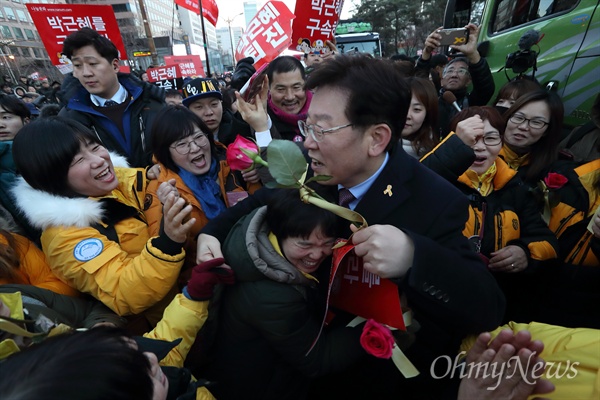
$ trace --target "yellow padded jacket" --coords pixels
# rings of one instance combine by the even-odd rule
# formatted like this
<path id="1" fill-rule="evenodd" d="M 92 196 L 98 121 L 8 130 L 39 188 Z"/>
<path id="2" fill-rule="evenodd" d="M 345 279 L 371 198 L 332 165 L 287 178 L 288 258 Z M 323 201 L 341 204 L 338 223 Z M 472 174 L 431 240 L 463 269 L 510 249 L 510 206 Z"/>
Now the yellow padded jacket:
<path id="1" fill-rule="evenodd" d="M 52 271 L 62 280 L 80 291 L 90 294 L 121 316 L 141 313 L 165 297 L 174 285 L 184 261 L 185 253 L 182 248 L 177 255 L 170 255 L 155 246 L 151 238 L 143 211 L 146 185 L 145 171 L 141 169 L 115 168 L 119 186 L 109 194 L 100 198 L 70 198 L 57 196 L 32 188 L 22 178 L 17 182 L 14 192 L 19 206 L 33 225 L 43 230 L 41 238 L 42 247 Z"/>
<path id="2" fill-rule="evenodd" d="M 568 328 L 535 322 L 524 324 L 512 322 L 502 326 L 491 332 L 493 339 L 502 329 L 511 329 L 514 333 L 524 330 L 530 331 L 532 340 L 541 340 L 544 344 L 544 349 L 540 356 L 547 362 L 544 378 L 550 380 L 555 386 L 556 390 L 545 397 L 555 400 L 590 400 L 600 398 L 600 330 L 583 328 Z M 467 351 L 475 344 L 476 337 L 469 337 L 463 341 L 460 351 Z M 529 396 L 530 400 L 537 396 Z"/>
<path id="3" fill-rule="evenodd" d="M 586 229 L 587 225 L 597 209 L 600 205 L 600 194 L 594 186 L 600 174 L 600 160 L 595 160 L 565 172 L 569 182 L 559 190 L 560 200 L 557 206 L 552 209 L 549 226 L 559 239 L 561 245 L 562 257 L 567 264 L 595 267 L 600 266 L 598 252 L 600 248 L 598 240 Z"/>

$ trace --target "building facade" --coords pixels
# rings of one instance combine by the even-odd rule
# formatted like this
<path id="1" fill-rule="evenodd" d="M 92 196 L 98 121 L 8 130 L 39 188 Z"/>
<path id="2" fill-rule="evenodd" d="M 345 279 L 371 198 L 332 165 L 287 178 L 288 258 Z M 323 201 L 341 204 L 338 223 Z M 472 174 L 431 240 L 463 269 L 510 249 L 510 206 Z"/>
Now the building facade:
<path id="1" fill-rule="evenodd" d="M 232 25 L 231 30 L 228 27 L 218 28 L 216 32 L 217 32 L 218 46 L 223 57 L 223 61 L 224 65 L 233 67 L 235 64 L 233 60 L 233 56 L 239 42 L 244 31 L 242 27 L 233 27 Z M 232 40 L 233 42 L 233 52 L 232 49 Z"/>
<path id="2" fill-rule="evenodd" d="M 25 5 L 29 1 L 23 0 L 1 0 L 0 5 L 0 70 L 2 74 L 2 81 L 6 75 L 14 82 L 21 76 L 32 76 L 41 78 L 45 77 L 50 80 L 61 80 L 61 75 L 51 63 L 32 19 Z M 64 3 L 64 1 L 39 0 L 35 3 L 57 4 Z"/>
<path id="3" fill-rule="evenodd" d="M 258 10 L 257 7 L 257 1 L 247 1 L 243 3 L 244 10 L 245 26 L 246 27 L 248 26 L 250 22 L 256 14 Z"/>

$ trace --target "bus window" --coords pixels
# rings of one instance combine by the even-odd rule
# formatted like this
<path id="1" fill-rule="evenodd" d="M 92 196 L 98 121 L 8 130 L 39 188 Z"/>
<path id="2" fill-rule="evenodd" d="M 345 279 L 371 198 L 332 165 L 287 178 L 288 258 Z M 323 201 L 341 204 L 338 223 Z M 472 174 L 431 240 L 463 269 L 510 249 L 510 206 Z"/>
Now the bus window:
<path id="1" fill-rule="evenodd" d="M 463 27 L 471 22 L 479 25 L 481 21 L 485 0 L 449 0 L 447 6 L 446 12 L 446 17 L 444 21 L 444 28 L 454 28 Z M 447 11 L 452 10 L 450 14 Z"/>
<path id="2" fill-rule="evenodd" d="M 492 26 L 494 34 L 499 32 L 543 18 L 550 16 L 554 14 L 574 8 L 579 1 L 574 2 L 570 0 L 499 0 L 493 20 Z"/>

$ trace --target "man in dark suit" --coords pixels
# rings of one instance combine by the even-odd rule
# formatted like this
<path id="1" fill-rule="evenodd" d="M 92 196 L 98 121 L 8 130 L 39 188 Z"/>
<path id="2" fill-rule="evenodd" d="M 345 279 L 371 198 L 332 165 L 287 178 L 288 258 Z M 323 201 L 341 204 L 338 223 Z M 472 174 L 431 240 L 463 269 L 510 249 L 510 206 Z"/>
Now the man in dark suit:
<path id="1" fill-rule="evenodd" d="M 415 341 L 405 353 L 421 372 L 420 378 L 405 381 L 390 361 L 369 357 L 355 369 L 336 377 L 327 377 L 312 396 L 358 398 L 396 398 L 408 392 L 427 398 L 427 391 L 439 386 L 431 382 L 431 362 L 440 355 L 449 354 L 452 358 L 459 342 L 465 335 L 493 329 L 499 324 L 504 312 L 504 298 L 493 278 L 472 250 L 461 233 L 468 215 L 468 200 L 447 182 L 406 154 L 398 144 L 411 98 L 410 87 L 389 62 L 361 56 L 337 56 L 317 68 L 307 80 L 306 87 L 314 91 L 306 123 L 300 123 L 314 174 L 332 176 L 328 181 L 319 182 L 336 190 L 349 190 L 352 195 L 348 207 L 354 209 L 365 217 L 370 226 L 355 233 L 352 238 L 357 256 L 362 256 L 365 269 L 382 277 L 394 280 L 399 285 L 399 294 L 405 296 L 420 326 Z M 226 237 L 229 227 L 242 215 L 265 201 L 269 190 L 261 190 L 207 225 L 198 239 L 198 258 L 204 260 L 221 256 L 219 244 Z M 339 235 L 347 237 L 350 230 Z"/>

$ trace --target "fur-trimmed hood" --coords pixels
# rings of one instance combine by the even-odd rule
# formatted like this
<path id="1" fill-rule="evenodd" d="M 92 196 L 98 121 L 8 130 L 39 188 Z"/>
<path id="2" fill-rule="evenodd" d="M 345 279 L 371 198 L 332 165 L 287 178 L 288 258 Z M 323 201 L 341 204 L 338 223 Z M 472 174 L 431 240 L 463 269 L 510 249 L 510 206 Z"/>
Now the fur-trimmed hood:
<path id="1" fill-rule="evenodd" d="M 12 192 L 16 200 L 17 206 L 23 213 L 31 225 L 39 229 L 44 230 L 49 227 L 62 225 L 67 226 L 86 227 L 102 220 L 104 212 L 102 204 L 96 200 L 89 198 L 72 198 L 51 194 L 47 192 L 33 188 L 27 183 L 23 177 L 18 177 Z M 114 168 L 128 167 L 126 159 L 122 156 L 116 153 L 111 152 L 110 155 Z"/>

